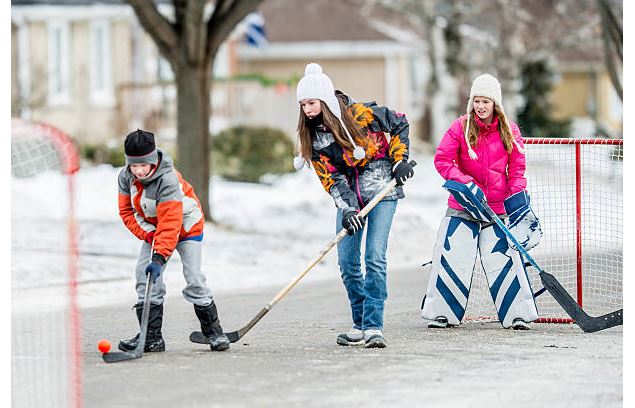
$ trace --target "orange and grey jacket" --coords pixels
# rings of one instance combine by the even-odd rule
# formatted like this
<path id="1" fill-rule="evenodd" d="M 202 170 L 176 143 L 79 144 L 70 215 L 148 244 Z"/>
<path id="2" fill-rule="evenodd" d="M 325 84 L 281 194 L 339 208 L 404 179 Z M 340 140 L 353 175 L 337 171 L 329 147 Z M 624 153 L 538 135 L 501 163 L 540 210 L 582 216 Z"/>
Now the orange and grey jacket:
<path id="1" fill-rule="evenodd" d="M 204 227 L 204 217 L 199 200 L 192 187 L 173 166 L 173 162 L 169 155 L 158 149 L 159 161 L 158 167 L 152 176 L 146 179 L 139 180 L 132 174 L 127 165 L 118 175 L 118 196 L 119 214 L 126 227 L 140 240 L 146 240 L 150 232 L 154 231 L 154 253 L 163 256 L 166 260 L 172 254 L 179 241 L 188 240 L 202 240 Z"/>

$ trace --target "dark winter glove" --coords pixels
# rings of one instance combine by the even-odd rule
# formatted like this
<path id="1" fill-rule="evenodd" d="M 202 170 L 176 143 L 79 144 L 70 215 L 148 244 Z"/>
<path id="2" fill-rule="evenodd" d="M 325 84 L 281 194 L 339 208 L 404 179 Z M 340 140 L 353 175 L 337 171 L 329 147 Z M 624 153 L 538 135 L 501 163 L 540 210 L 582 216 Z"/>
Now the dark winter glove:
<path id="1" fill-rule="evenodd" d="M 147 267 L 145 271 L 146 275 L 151 275 L 153 284 L 154 284 L 161 274 L 166 261 L 162 255 L 158 254 L 154 254 L 150 263 Z"/>
<path id="2" fill-rule="evenodd" d="M 398 186 L 403 185 L 407 179 L 413 177 L 414 173 L 413 166 L 405 160 L 403 160 L 394 166 L 392 173 L 393 178 L 396 180 Z"/>
<path id="3" fill-rule="evenodd" d="M 507 198 L 504 202 L 505 210 L 509 217 L 508 222 L 508 227 L 510 231 L 519 243 L 523 246 L 525 250 L 529 250 L 538 244 L 542 236 L 542 232 L 539 220 L 530 206 L 530 197 L 527 191 L 520 191 Z M 516 248 L 511 241 L 509 243 L 511 247 Z"/>
<path id="4" fill-rule="evenodd" d="M 152 244 L 154 238 L 155 232 L 156 231 L 151 231 L 149 232 L 148 232 L 145 238 L 145 241 L 150 244 Z"/>
<path id="5" fill-rule="evenodd" d="M 349 211 L 344 214 L 342 220 L 342 225 L 347 231 L 349 235 L 353 235 L 362 229 L 363 229 L 365 222 L 363 218 L 359 216 L 356 211 Z"/>

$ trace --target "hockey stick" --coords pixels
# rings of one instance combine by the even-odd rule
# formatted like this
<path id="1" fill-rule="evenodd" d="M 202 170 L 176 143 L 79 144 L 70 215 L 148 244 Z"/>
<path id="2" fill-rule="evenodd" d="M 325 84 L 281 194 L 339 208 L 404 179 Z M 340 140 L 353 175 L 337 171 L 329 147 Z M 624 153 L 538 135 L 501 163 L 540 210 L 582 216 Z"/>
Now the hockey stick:
<path id="1" fill-rule="evenodd" d="M 543 285 L 552 296 L 583 331 L 588 333 L 602 330 L 623 324 L 623 309 L 618 310 L 601 316 L 595 317 L 589 316 L 571 296 L 556 278 L 542 269 L 513 235 L 511 232 L 489 206 L 484 198 L 480 202 L 464 184 L 456 182 L 448 181 L 444 186 L 449 190 L 459 192 L 473 204 L 482 212 L 487 214 L 501 229 L 522 255 L 539 273 Z"/>
<path id="2" fill-rule="evenodd" d="M 140 333 L 137 346 L 134 350 L 127 352 L 119 351 L 106 353 L 102 354 L 102 358 L 106 363 L 110 363 L 130 360 L 140 358 L 142 357 L 144 350 L 149 318 L 150 300 L 150 296 L 153 283 L 151 278 L 151 274 L 148 274 L 146 282 L 146 288 L 140 328 Z"/>
<path id="3" fill-rule="evenodd" d="M 301 272 L 289 283 L 275 295 L 273 299 L 254 316 L 244 327 L 232 332 L 225 333 L 231 343 L 238 341 L 241 338 L 265 315 L 321 260 L 321 259 L 347 235 L 347 229 L 342 229 L 308 265 L 305 269 Z M 396 185 L 396 180 L 392 179 L 359 213 L 359 216 L 364 217 L 387 195 L 389 194 Z M 195 343 L 205 344 L 209 344 L 208 339 L 203 333 L 196 331 L 191 333 L 190 340 Z M 409 162 L 412 167 L 415 167 L 417 163 L 413 160 Z"/>

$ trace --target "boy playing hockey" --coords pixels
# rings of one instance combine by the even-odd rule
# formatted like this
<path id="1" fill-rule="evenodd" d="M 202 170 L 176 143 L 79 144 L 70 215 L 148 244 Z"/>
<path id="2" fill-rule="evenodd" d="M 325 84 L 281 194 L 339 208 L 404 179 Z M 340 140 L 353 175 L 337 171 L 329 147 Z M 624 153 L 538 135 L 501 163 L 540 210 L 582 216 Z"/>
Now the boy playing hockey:
<path id="1" fill-rule="evenodd" d="M 124 145 L 127 166 L 118 175 L 118 198 L 119 214 L 126 227 L 142 242 L 135 273 L 136 279 L 137 302 L 134 306 L 140 324 L 144 301 L 150 301 L 148 328 L 144 352 L 161 352 L 165 350 L 165 343 L 161 333 L 165 287 L 161 274 L 174 250 L 178 251 L 181 257 L 186 285 L 182 292 L 185 299 L 193 304 L 195 313 L 200 322 L 202 332 L 208 337 L 211 350 L 229 350 L 230 344 L 221 327 L 216 306 L 210 290 L 206 284 L 206 278 L 201 269 L 202 238 L 205 223 L 200 203 L 192 187 L 173 166 L 172 160 L 168 154 L 155 146 L 154 133 L 138 130 L 127 135 Z M 133 351 L 138 344 L 139 334 L 132 338 L 119 342 L 118 348 L 123 351 Z M 152 276 L 153 285 L 150 299 L 144 299 L 147 274 Z"/>

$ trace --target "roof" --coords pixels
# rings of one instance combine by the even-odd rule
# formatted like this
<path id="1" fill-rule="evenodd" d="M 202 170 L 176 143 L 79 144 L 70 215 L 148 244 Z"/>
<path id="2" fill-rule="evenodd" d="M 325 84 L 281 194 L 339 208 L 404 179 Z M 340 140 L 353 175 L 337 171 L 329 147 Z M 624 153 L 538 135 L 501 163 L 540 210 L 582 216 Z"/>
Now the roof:
<path id="1" fill-rule="evenodd" d="M 342 1 L 326 0 L 313 0 L 309 1 L 295 0 L 265 0 L 259 9 L 264 17 L 268 42 L 299 42 L 342 41 L 395 41 L 391 37 L 373 28 L 369 21 L 361 15 L 355 7 Z"/>

